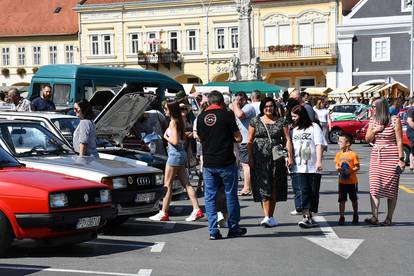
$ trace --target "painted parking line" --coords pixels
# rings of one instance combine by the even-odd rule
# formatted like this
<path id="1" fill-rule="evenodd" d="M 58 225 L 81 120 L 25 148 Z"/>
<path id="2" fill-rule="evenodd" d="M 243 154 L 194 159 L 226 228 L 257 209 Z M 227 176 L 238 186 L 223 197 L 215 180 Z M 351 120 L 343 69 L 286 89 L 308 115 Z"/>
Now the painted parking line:
<path id="1" fill-rule="evenodd" d="M 414 193 L 414 190 L 409 188 L 404 185 L 400 184 L 399 187 L 399 188 L 407 193 L 411 193 L 410 194 Z"/>
<path id="2" fill-rule="evenodd" d="M 152 246 L 151 247 L 151 252 L 154 253 L 161 253 L 165 245 L 165 242 L 158 242 Z"/>
<path id="3" fill-rule="evenodd" d="M 118 243 L 112 242 L 103 242 L 95 241 L 92 241 L 88 242 L 84 242 L 88 244 L 98 245 L 117 246 L 129 247 L 138 248 L 151 248 L 151 252 L 154 253 L 161 253 L 164 248 L 166 243 L 164 242 L 154 242 L 154 244 L 153 245 L 135 244 Z"/>
<path id="4" fill-rule="evenodd" d="M 47 268 L 38 267 L 24 266 L 14 266 L 0 265 L 0 269 L 14 270 L 33 271 L 39 272 L 40 271 L 65 273 L 84 274 L 104 275 L 119 276 L 150 276 L 153 270 L 149 269 L 140 269 L 137 273 L 131 274 L 133 273 L 123 273 L 113 272 L 97 271 L 77 270 L 69 269 Z"/>

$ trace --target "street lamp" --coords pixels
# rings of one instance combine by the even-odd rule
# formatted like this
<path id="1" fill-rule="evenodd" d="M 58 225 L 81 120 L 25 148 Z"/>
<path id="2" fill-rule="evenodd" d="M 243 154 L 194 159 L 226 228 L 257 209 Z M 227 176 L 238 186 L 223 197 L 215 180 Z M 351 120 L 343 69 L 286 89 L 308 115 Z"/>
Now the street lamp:
<path id="1" fill-rule="evenodd" d="M 205 1 L 207 0 L 200 0 L 200 2 L 202 5 L 203 9 L 205 13 L 205 27 L 206 45 L 206 55 L 207 73 L 207 77 L 208 83 L 210 82 L 210 78 L 209 59 L 209 27 L 208 23 L 209 11 L 210 5 L 212 1 L 211 0 Z"/>

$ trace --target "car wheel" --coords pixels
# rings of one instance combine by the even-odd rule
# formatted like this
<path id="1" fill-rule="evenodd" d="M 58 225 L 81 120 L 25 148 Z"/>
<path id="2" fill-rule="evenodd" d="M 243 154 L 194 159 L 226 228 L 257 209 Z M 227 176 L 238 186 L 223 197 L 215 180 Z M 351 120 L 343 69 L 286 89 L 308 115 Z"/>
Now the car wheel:
<path id="1" fill-rule="evenodd" d="M 329 138 L 330 143 L 334 144 L 338 143 L 339 136 L 342 134 L 342 130 L 338 129 L 334 129 L 330 131 L 328 135 L 328 140 Z"/>
<path id="2" fill-rule="evenodd" d="M 411 151 L 409 147 L 404 145 L 403 147 L 404 157 L 406 165 L 409 165 L 410 161 L 410 155 Z"/>
<path id="3" fill-rule="evenodd" d="M 14 234 L 11 226 L 10 223 L 5 215 L 0 211 L 0 255 L 2 255 L 7 252 L 8 248 L 9 249 L 14 238 Z"/>

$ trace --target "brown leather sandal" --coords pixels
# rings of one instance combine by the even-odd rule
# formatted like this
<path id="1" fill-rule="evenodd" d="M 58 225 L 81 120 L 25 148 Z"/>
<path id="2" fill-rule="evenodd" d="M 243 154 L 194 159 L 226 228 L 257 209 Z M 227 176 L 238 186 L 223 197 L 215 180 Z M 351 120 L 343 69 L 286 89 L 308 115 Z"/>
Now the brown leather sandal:
<path id="1" fill-rule="evenodd" d="M 391 226 L 392 224 L 392 220 L 391 219 L 387 217 L 384 221 L 379 224 L 382 226 Z"/>
<path id="2" fill-rule="evenodd" d="M 375 217 L 370 217 L 372 218 L 367 218 L 363 221 L 365 221 L 365 223 L 372 225 L 378 225 L 379 223 L 377 218 Z"/>

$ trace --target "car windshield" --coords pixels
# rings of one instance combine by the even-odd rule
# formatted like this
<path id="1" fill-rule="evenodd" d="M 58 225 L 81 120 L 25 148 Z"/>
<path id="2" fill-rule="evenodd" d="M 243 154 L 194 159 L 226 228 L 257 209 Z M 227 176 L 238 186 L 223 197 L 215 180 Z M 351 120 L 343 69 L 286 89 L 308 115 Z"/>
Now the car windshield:
<path id="1" fill-rule="evenodd" d="M 11 124 L 3 124 L 0 126 L 1 130 L 1 138 L 7 143 L 9 147 L 17 157 L 45 155 L 53 155 L 72 152 L 70 148 L 65 145 L 63 141 L 58 138 L 39 124 L 17 123 Z"/>
<path id="2" fill-rule="evenodd" d="M 0 168 L 11 167 L 20 167 L 21 165 L 17 160 L 13 158 L 10 154 L 0 147 Z"/>
<path id="3" fill-rule="evenodd" d="M 52 123 L 56 126 L 65 138 L 72 144 L 73 138 L 73 134 L 78 125 L 79 125 L 80 119 L 76 117 L 72 117 L 74 118 L 59 118 L 51 119 Z"/>

